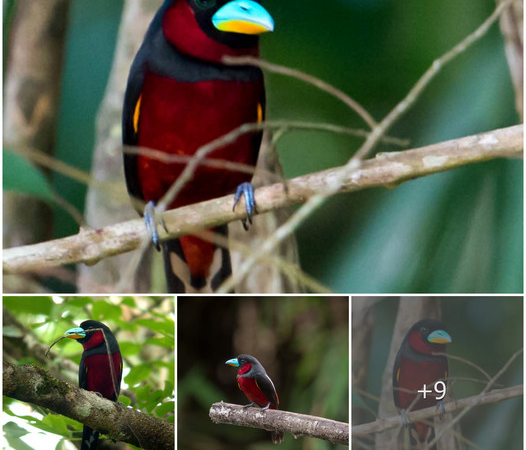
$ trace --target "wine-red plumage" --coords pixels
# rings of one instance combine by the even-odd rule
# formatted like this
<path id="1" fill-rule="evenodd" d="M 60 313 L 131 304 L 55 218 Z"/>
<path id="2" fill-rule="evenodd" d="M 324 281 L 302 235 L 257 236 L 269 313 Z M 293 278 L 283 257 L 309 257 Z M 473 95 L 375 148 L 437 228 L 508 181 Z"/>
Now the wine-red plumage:
<path id="1" fill-rule="evenodd" d="M 224 135 L 245 123 L 253 123 L 258 121 L 258 104 L 263 94 L 263 83 L 219 80 L 193 82 L 182 82 L 147 72 L 145 79 L 140 107 L 141 111 L 139 122 L 138 146 L 159 150 L 166 154 L 192 156 L 202 146 Z M 251 174 L 204 166 L 199 166 L 192 180 L 188 182 L 170 205 L 172 209 L 232 193 L 238 185 L 251 180 Z M 170 164 L 145 156 L 138 156 L 138 173 L 144 201 L 159 200 L 180 175 L 186 164 Z M 253 135 L 245 134 L 229 145 L 219 148 L 210 154 L 209 158 L 245 164 L 252 166 L 256 163 L 258 148 Z"/>
<path id="2" fill-rule="evenodd" d="M 429 342 L 429 337 L 438 332 L 450 340 L 449 336 L 445 331 L 445 326 L 438 320 L 424 319 L 412 326 L 405 337 L 396 358 L 393 370 L 393 394 L 395 405 L 402 410 L 410 409 L 412 411 L 422 409 L 436 405 L 438 400 L 436 391 L 426 394 L 426 398 L 418 391 L 423 389 L 424 385 L 429 389 L 433 390 L 435 383 L 440 380 L 446 381 L 448 373 L 448 364 L 446 356 L 433 355 L 433 353 L 445 353 L 445 343 Z M 420 442 L 428 441 L 434 436 L 433 429 L 429 435 L 429 425 L 423 422 L 416 422 L 410 426 L 415 429 Z"/>
<path id="3" fill-rule="evenodd" d="M 253 356 L 243 354 L 225 363 L 238 368 L 237 377 L 238 386 L 250 401 L 265 409 L 278 409 L 279 403 L 279 399 L 274 384 L 259 361 Z M 277 431 L 272 431 L 272 441 L 276 444 L 282 443 L 284 438 L 283 432 Z"/>
<path id="4" fill-rule="evenodd" d="M 263 392 L 259 385 L 266 382 L 268 386 L 268 380 L 265 380 L 263 374 L 255 374 L 254 377 L 246 377 L 242 376 L 252 368 L 252 364 L 247 363 L 239 368 L 237 379 L 239 388 L 240 388 L 251 402 L 254 402 L 263 407 L 270 403 L 269 409 L 276 409 L 279 404 L 279 399 L 277 393 L 274 388 L 269 397 Z"/>
<path id="5" fill-rule="evenodd" d="M 100 322 L 92 320 L 82 322 L 80 327 L 84 332 L 84 337 L 76 333 L 70 336 L 78 341 L 84 348 L 79 367 L 79 388 L 95 392 L 112 401 L 117 401 L 120 391 L 123 365 L 122 358 L 117 341 L 109 328 Z M 81 450 L 93 450 L 97 448 L 99 432 L 84 425 Z"/>
<path id="6" fill-rule="evenodd" d="M 190 0 L 165 0 L 153 21 L 131 68 L 125 99 L 123 114 L 123 144 L 160 151 L 164 156 L 193 156 L 200 147 L 221 137 L 246 123 L 253 123 L 263 120 L 265 104 L 263 76 L 259 68 L 246 66 L 236 67 L 222 64 L 221 58 L 225 56 L 258 56 L 258 38 L 252 35 L 220 31 L 212 25 L 212 15 L 228 2 L 224 0 L 206 2 Z M 220 252 L 219 267 L 211 272 L 218 244 L 195 237 L 181 237 L 180 242 L 166 241 L 163 245 L 167 278 L 170 290 L 203 289 L 208 285 L 213 289 L 230 274 L 230 260 L 227 252 Z M 126 181 L 130 195 L 146 202 L 157 203 L 179 177 L 188 162 L 165 162 L 143 153 L 138 155 L 124 153 Z M 200 165 L 192 178 L 169 204 L 169 208 L 180 207 L 234 193 L 239 185 L 250 181 L 252 174 L 240 171 Z M 255 166 L 261 141 L 261 132 L 245 133 L 234 141 L 215 150 L 207 155 L 208 159 L 244 164 L 248 167 Z M 185 270 L 176 270 L 175 265 L 179 260 L 188 266 L 189 280 L 180 279 Z M 223 227 L 218 233 L 227 235 Z"/>

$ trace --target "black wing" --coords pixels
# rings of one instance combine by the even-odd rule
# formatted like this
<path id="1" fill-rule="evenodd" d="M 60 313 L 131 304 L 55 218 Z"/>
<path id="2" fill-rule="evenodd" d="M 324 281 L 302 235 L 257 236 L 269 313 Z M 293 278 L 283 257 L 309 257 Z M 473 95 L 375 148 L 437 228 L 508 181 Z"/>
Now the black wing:
<path id="1" fill-rule="evenodd" d="M 279 401 L 277 393 L 273 383 L 269 376 L 265 372 L 264 374 L 256 378 L 256 383 L 258 387 L 265 395 L 277 409 L 279 404 Z"/>

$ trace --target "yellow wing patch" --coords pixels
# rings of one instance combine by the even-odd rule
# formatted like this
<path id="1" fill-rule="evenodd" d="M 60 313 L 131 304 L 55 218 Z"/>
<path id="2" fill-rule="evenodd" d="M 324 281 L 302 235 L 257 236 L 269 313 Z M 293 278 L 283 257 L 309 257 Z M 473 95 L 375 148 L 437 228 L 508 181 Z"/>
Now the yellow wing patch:
<path id="1" fill-rule="evenodd" d="M 399 368 L 397 371 L 396 378 L 397 382 L 399 382 L 400 370 Z"/>
<path id="2" fill-rule="evenodd" d="M 141 94 L 136 104 L 133 117 L 133 127 L 136 134 L 138 131 L 138 126 L 140 114 L 140 109 L 142 97 L 142 94 Z"/>
<path id="3" fill-rule="evenodd" d="M 262 104 L 260 103 L 258 103 L 257 108 L 257 123 L 261 123 L 263 120 L 263 111 Z"/>

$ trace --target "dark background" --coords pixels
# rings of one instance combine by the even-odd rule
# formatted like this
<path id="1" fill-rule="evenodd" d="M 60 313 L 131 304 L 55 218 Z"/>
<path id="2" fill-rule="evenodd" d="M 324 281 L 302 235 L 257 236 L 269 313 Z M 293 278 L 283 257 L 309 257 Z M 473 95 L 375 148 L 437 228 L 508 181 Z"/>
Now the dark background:
<path id="1" fill-rule="evenodd" d="M 178 387 L 178 448 L 187 450 L 210 449 L 251 449 L 274 448 L 267 431 L 211 423 L 208 414 L 211 404 L 220 401 L 244 405 L 250 403 L 238 388 L 236 378 L 237 369 L 225 364 L 227 360 L 244 353 L 254 356 L 259 360 L 274 383 L 280 400 L 280 409 L 318 416 L 349 423 L 349 301 L 347 297 L 218 297 L 179 297 L 177 301 L 178 343 L 177 367 Z M 342 448 L 314 438 L 294 438 L 286 433 L 284 443 L 279 446 L 284 449 L 315 449 Z"/>

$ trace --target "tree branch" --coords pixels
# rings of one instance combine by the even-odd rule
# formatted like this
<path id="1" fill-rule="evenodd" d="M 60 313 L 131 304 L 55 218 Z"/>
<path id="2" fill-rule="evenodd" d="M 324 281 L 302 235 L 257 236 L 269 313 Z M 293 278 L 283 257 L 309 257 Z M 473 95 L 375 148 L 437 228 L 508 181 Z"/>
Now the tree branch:
<path id="1" fill-rule="evenodd" d="M 3 395 L 40 406 L 78 421 L 95 429 L 115 440 L 126 442 L 141 448 L 155 450 L 160 449 L 173 450 L 175 442 L 175 429 L 174 424 L 123 406 L 53 377 L 45 370 L 37 366 L 30 365 L 18 366 L 3 361 Z"/>
<path id="2" fill-rule="evenodd" d="M 406 181 L 470 164 L 505 157 L 516 157 L 521 155 L 523 143 L 523 125 L 491 131 L 406 151 L 378 154 L 375 158 L 365 161 L 360 168 L 342 177 L 345 167 L 336 168 L 299 177 L 287 182 L 287 190 L 279 183 L 257 189 L 256 198 L 259 213 L 303 203 L 317 194 L 336 178 L 341 179 L 338 193 L 351 192 L 378 186 L 393 187 Z M 137 219 L 99 229 L 83 229 L 76 235 L 65 238 L 32 245 L 6 249 L 3 253 L 3 268 L 5 273 L 16 273 L 40 270 L 65 264 L 80 263 L 93 264 L 104 258 L 136 249 L 142 241 L 148 239 L 142 219 Z M 177 237 L 244 218 L 244 209 L 241 205 L 232 213 L 233 196 L 227 196 L 163 213 L 163 218 L 170 232 L 161 237 Z"/>
<path id="3" fill-rule="evenodd" d="M 518 385 L 509 388 L 499 389 L 454 401 L 448 403 L 444 405 L 446 414 L 465 408 L 491 403 L 495 403 L 512 398 L 523 396 L 523 385 Z M 357 425 L 352 427 L 352 433 L 353 437 L 383 432 L 390 429 L 403 426 L 401 414 L 387 419 L 381 419 L 365 424 Z M 440 411 L 435 407 L 429 407 L 418 411 L 406 412 L 406 417 L 409 422 L 413 422 L 425 420 L 439 415 Z"/>
<path id="4" fill-rule="evenodd" d="M 295 436 L 307 436 L 345 445 L 349 446 L 349 425 L 345 423 L 319 417 L 278 410 L 267 410 L 263 411 L 258 408 L 244 408 L 243 406 L 219 402 L 212 405 L 209 412 L 209 415 L 214 423 L 228 424 L 232 425 L 264 429 L 270 431 L 281 431 L 289 433 Z"/>

